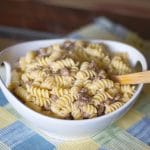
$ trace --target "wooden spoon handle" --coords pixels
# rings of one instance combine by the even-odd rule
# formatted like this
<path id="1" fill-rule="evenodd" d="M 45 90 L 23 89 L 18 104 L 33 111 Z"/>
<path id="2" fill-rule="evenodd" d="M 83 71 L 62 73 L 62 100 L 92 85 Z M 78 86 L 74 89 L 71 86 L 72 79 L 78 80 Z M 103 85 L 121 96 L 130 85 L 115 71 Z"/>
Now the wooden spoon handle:
<path id="1" fill-rule="evenodd" d="M 122 75 L 114 76 L 114 79 L 118 81 L 119 82 L 121 83 L 119 84 L 135 84 L 146 83 L 150 83 L 150 71 L 143 71 L 145 72 L 131 73 L 133 74 Z"/>

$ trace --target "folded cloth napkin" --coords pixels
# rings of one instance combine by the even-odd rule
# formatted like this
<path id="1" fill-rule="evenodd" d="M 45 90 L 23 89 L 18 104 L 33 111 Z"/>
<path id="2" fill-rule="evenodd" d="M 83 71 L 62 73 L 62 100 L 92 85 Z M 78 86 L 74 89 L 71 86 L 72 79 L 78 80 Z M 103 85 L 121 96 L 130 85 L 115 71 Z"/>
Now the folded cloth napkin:
<path id="1" fill-rule="evenodd" d="M 142 93 L 136 103 L 128 113 L 123 117 L 112 125 L 108 127 L 102 132 L 101 132 L 94 137 L 90 137 L 86 140 L 74 141 L 63 141 L 54 139 L 50 137 L 44 132 L 36 128 L 26 120 L 19 115 L 8 102 L 0 90 L 0 150 L 11 150 L 9 149 L 18 150 L 51 150 L 55 149 L 62 150 L 98 150 L 96 149 L 105 150 L 146 150 L 150 149 L 149 144 L 150 146 L 150 105 L 149 101 L 150 95 L 149 91 L 150 89 L 150 85 L 146 85 L 143 90 Z M 150 53 L 145 50 L 150 46 L 149 42 L 145 42 L 134 33 L 122 26 L 114 23 L 107 19 L 103 17 L 99 17 L 92 23 L 75 31 L 66 37 L 72 38 L 85 39 L 108 39 L 121 41 L 132 45 L 140 49 L 144 53 L 148 56 Z M 12 41 L 11 39 L 7 40 L 8 46 Z M 4 39 L 0 39 L 0 43 L 4 41 Z M 1 49 L 3 47 L 0 45 Z"/>

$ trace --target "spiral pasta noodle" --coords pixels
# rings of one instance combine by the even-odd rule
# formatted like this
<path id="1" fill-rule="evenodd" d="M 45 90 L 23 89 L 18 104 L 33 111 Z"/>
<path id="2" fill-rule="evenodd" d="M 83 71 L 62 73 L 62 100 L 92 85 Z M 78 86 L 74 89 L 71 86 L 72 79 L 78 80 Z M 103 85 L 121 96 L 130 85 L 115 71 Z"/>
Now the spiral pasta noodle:
<path id="1" fill-rule="evenodd" d="M 116 110 L 122 106 L 123 104 L 123 102 L 116 102 L 110 105 L 106 105 L 105 110 L 106 115 L 107 114 L 112 112 Z"/>
<path id="2" fill-rule="evenodd" d="M 112 99 L 113 98 L 109 93 L 105 92 L 100 92 L 96 94 L 95 94 L 92 99 L 92 103 L 93 102 L 95 106 L 99 105 L 104 102 L 108 99 Z"/>
<path id="3" fill-rule="evenodd" d="M 68 116 L 70 112 L 71 114 L 71 102 L 73 102 L 73 100 L 74 100 L 72 96 L 68 95 L 65 95 L 61 97 L 55 102 L 57 103 L 52 103 L 51 110 L 55 113 L 56 113 L 62 117 L 69 117 Z M 64 115 L 65 113 L 65 116 Z"/>
<path id="4" fill-rule="evenodd" d="M 42 57 L 37 59 L 38 64 L 41 66 L 48 66 L 50 62 L 50 57 L 43 57 L 45 56 Z"/>
<path id="5" fill-rule="evenodd" d="M 58 95 L 56 96 L 60 97 L 64 95 L 68 95 L 70 93 L 70 89 L 59 88 L 57 87 L 58 88 L 54 88 L 51 90 L 51 94 Z"/>
<path id="6" fill-rule="evenodd" d="M 83 117 L 86 118 L 92 118 L 97 116 L 97 109 L 92 105 L 91 105 L 87 104 L 89 105 L 85 105 L 82 107 L 83 115 L 84 113 Z"/>
<path id="7" fill-rule="evenodd" d="M 53 77 L 54 83 L 56 86 L 61 87 L 69 87 L 72 83 L 73 79 L 74 78 L 70 77 L 59 76 L 58 75 Z"/>
<path id="8" fill-rule="evenodd" d="M 50 76 L 50 77 L 45 78 L 40 85 L 41 88 L 44 88 L 49 90 L 53 88 L 53 86 L 54 82 L 53 77 Z"/>
<path id="9" fill-rule="evenodd" d="M 32 95 L 36 97 L 39 97 L 50 98 L 50 93 L 47 89 L 37 88 L 39 87 L 31 86 L 27 85 L 27 91 Z"/>
<path id="10" fill-rule="evenodd" d="M 70 93 L 72 96 L 73 97 L 76 99 L 78 98 L 78 94 L 82 87 L 78 86 L 73 86 L 70 91 Z"/>
<path id="11" fill-rule="evenodd" d="M 85 71 L 80 71 L 76 74 L 76 78 L 79 79 L 83 80 L 83 79 L 87 80 L 88 79 L 96 76 L 96 75 L 95 71 L 91 70 L 83 70 Z"/>
<path id="12" fill-rule="evenodd" d="M 41 107 L 46 107 L 50 106 L 51 102 L 50 99 L 49 99 L 42 97 L 35 97 L 33 101 L 34 103 L 35 104 Z"/>
<path id="13" fill-rule="evenodd" d="M 79 120 L 83 119 L 83 114 L 79 107 L 78 107 L 74 104 L 72 104 L 72 113 L 71 111 L 72 116 L 75 120 Z"/>
<path id="14" fill-rule="evenodd" d="M 100 80 L 96 80 L 94 81 L 92 86 L 93 90 L 98 91 L 96 90 L 101 89 L 112 88 L 114 85 L 113 81 L 108 79 L 104 79 Z"/>
<path id="15" fill-rule="evenodd" d="M 131 72 L 131 68 L 129 68 L 129 66 L 124 62 L 123 61 L 121 58 L 122 57 L 116 56 L 112 59 L 111 65 L 115 68 L 115 71 L 119 74 L 123 74 L 130 73 Z"/>
<path id="16" fill-rule="evenodd" d="M 69 117 L 69 116 L 70 110 L 69 112 L 67 108 L 66 110 L 66 108 L 61 106 L 61 105 L 53 103 L 52 103 L 50 108 L 52 109 L 50 110 L 60 118 L 65 118 Z"/>
<path id="17" fill-rule="evenodd" d="M 106 48 L 105 49 L 105 45 L 101 44 L 101 45 L 94 43 L 92 43 L 88 45 L 84 50 L 86 53 L 90 55 L 95 57 L 102 58 L 106 55 L 105 54 L 104 52 Z"/>
<path id="18" fill-rule="evenodd" d="M 54 71 L 58 71 L 58 70 L 63 68 L 66 67 L 72 67 L 76 66 L 75 62 L 70 58 L 66 58 L 66 59 L 58 61 L 51 63 L 51 66 Z"/>
<path id="19" fill-rule="evenodd" d="M 84 51 L 82 50 L 84 49 L 79 48 L 77 49 L 75 49 L 73 54 L 72 52 L 70 55 L 73 59 L 74 60 L 81 62 L 86 61 L 90 60 L 89 59 L 89 55 Z"/>
<path id="20" fill-rule="evenodd" d="M 89 62 L 86 62 L 86 61 L 82 63 L 80 67 L 80 69 L 81 71 L 88 70 L 89 66 Z"/>
<path id="21" fill-rule="evenodd" d="M 133 94 L 135 91 L 135 86 L 125 85 L 121 85 L 120 89 L 121 87 L 121 92 L 126 93 Z"/>

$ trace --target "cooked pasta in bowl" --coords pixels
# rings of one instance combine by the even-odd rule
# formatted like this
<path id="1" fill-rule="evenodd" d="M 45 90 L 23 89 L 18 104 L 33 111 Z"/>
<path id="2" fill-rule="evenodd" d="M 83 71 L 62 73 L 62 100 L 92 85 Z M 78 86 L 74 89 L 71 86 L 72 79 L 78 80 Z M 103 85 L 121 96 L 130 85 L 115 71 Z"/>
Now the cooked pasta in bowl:
<path id="1" fill-rule="evenodd" d="M 20 99 L 26 104 L 33 103 L 36 107 L 39 106 L 41 110 L 46 111 L 52 116 L 56 116 L 57 118 L 78 120 L 81 119 L 87 119 L 103 115 L 114 111 L 122 106 L 126 102 L 131 98 L 135 90 L 135 86 L 127 85 L 121 85 L 111 79 L 111 75 L 117 75 L 131 73 L 133 69 L 130 67 L 129 62 L 125 54 L 121 56 L 116 54 L 111 55 L 107 47 L 104 43 L 94 43 L 82 41 L 66 41 L 60 44 L 54 44 L 47 47 L 41 48 L 36 51 L 29 51 L 25 56 L 20 58 L 16 67 L 12 71 L 12 80 L 8 88 Z"/>
<path id="2" fill-rule="evenodd" d="M 108 125 L 118 119 L 128 111 L 135 102 L 142 88 L 142 84 L 137 86 L 133 85 L 121 85 L 112 78 L 113 75 L 121 75 L 135 72 L 135 66 L 139 61 L 142 66 L 142 70 L 147 70 L 147 64 L 143 55 L 134 48 L 119 42 L 100 40 L 91 40 L 87 41 L 75 40 L 42 40 L 40 41 L 27 42 L 10 47 L 3 51 L 0 56 L 2 61 L 6 61 L 11 64 L 12 69 L 11 74 L 11 81 L 7 87 L 0 80 L 0 84 L 3 92 L 9 101 L 20 114 L 45 131 L 58 138 L 81 138 L 95 135 L 98 132 L 104 129 Z"/>

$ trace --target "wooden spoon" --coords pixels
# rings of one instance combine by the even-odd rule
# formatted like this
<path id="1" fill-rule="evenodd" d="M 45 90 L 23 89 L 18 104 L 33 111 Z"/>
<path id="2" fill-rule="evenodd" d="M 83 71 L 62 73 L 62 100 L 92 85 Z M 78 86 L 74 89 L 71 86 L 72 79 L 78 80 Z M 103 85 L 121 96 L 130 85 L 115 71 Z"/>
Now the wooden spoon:
<path id="1" fill-rule="evenodd" d="M 117 81 L 121 84 L 137 84 L 146 83 L 150 83 L 150 71 L 144 71 L 145 72 L 130 73 L 132 74 L 121 75 L 113 76 L 112 78 L 116 81 Z"/>

